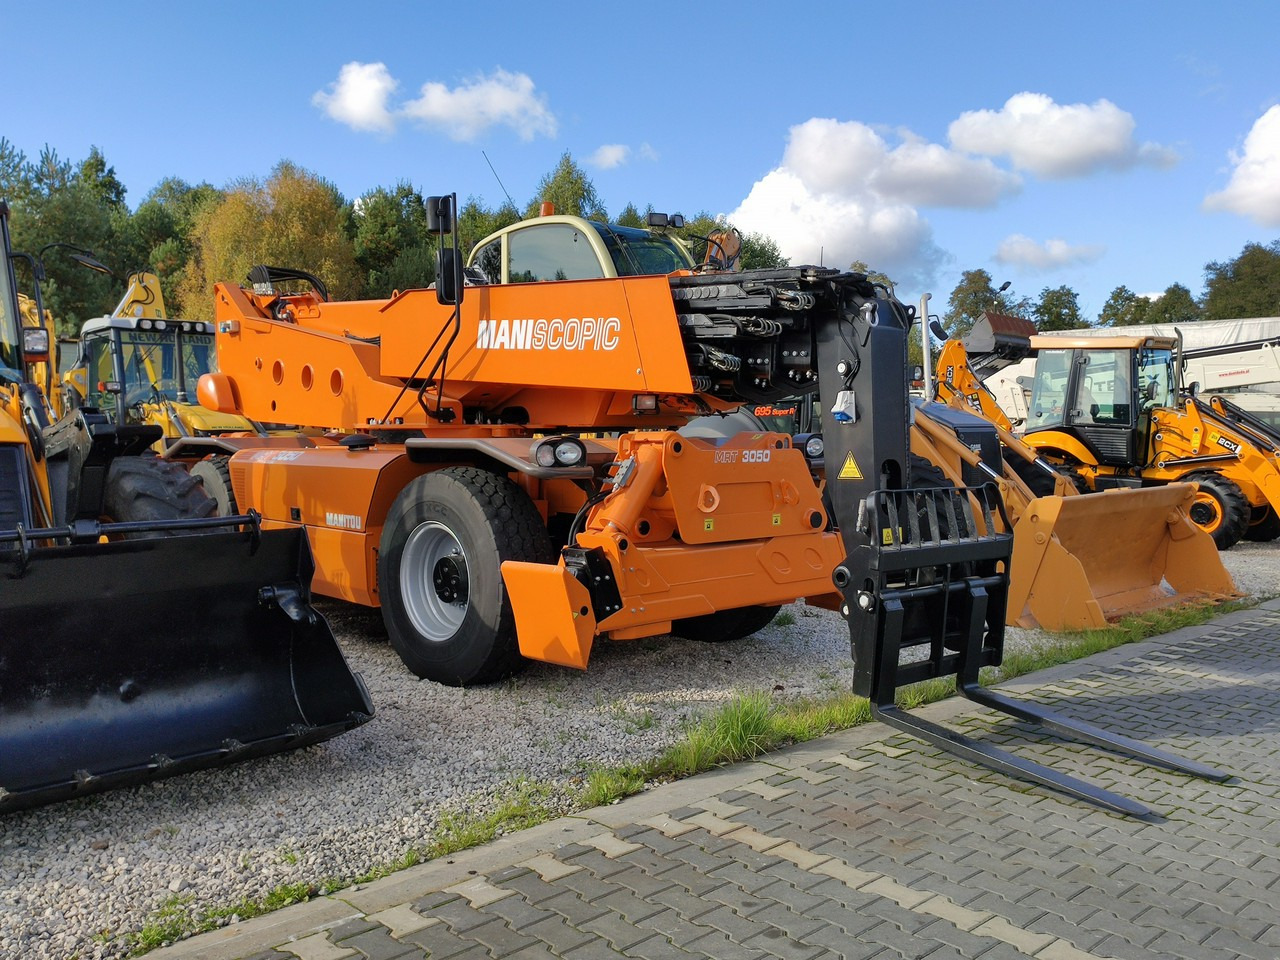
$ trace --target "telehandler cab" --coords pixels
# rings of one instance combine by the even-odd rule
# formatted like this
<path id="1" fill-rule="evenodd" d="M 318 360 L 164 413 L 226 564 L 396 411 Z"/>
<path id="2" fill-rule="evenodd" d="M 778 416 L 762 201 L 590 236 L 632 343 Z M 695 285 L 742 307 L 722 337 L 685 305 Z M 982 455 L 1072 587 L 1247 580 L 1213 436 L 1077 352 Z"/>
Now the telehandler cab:
<path id="1" fill-rule="evenodd" d="M 0 201 L 0 642 L 0 813 L 320 742 L 368 720 L 373 709 L 359 676 L 352 674 L 324 620 L 309 605 L 310 556 L 306 537 L 297 529 L 261 529 L 256 516 L 214 517 L 214 505 L 181 465 L 159 459 L 146 449 L 160 437 L 156 426 L 119 423 L 88 405 L 52 421 L 44 392 L 32 381 L 31 368 L 51 360 L 48 327 L 20 325 L 14 259 L 33 261 L 10 250 L 7 206 Z M 37 316 L 43 315 L 38 282 L 34 290 Z"/>
<path id="2" fill-rule="evenodd" d="M 382 608 L 391 643 L 418 675 L 455 685 L 492 681 L 517 669 L 523 657 L 585 668 L 594 640 L 653 636 L 701 622 L 721 640 L 750 631 L 773 606 L 802 597 L 828 596 L 850 622 L 856 691 L 870 698 L 875 715 L 947 749 L 1125 813 L 1147 813 L 1140 804 L 908 715 L 893 705 L 898 685 L 955 673 L 964 694 L 1022 718 L 1198 776 L 1226 775 L 980 689 L 978 670 L 1001 661 L 1012 536 L 993 519 L 1003 508 L 995 488 L 929 484 L 907 454 L 906 347 L 914 312 L 861 274 L 811 266 L 719 273 L 659 269 L 628 253 L 632 239 L 602 224 L 567 223 L 566 242 L 618 247 L 611 273 L 547 282 L 488 283 L 464 272 L 458 248 L 454 197 L 428 199 L 429 224 L 442 237 L 435 290 L 408 290 L 381 301 L 332 302 L 317 282 L 292 293 L 265 268 L 254 268 L 252 288 L 220 282 L 215 289 L 219 372 L 200 378 L 199 397 L 214 410 L 334 429 L 333 436 L 294 438 L 236 451 L 228 461 L 237 503 L 260 511 L 265 525 L 307 530 L 316 553 L 316 591 Z M 826 461 L 840 466 L 826 510 L 803 453 L 784 433 L 753 432 L 716 442 L 674 431 L 695 416 L 817 392 L 821 396 Z M 499 276 L 510 281 L 518 250 L 500 239 Z M 553 279 L 528 266 L 521 279 Z"/>

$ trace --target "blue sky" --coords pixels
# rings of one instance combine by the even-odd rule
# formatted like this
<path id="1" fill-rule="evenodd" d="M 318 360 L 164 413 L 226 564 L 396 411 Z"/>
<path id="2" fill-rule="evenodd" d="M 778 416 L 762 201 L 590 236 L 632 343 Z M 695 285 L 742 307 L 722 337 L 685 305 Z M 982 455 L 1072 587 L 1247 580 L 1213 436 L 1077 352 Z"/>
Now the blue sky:
<path id="1" fill-rule="evenodd" d="M 903 300 L 931 291 L 937 310 L 965 269 L 983 268 L 1024 296 L 1064 284 L 1078 291 L 1085 316 L 1093 319 L 1117 284 L 1145 294 L 1179 282 L 1200 294 L 1205 262 L 1234 258 L 1245 244 L 1280 238 L 1280 5 L 1273 3 L 805 3 L 397 3 L 47 4 L 32 18 L 30 5 L 0 0 L 0 22 L 29 24 L 9 45 L 8 93 L 0 107 L 0 132 L 33 157 L 46 142 L 74 161 L 98 145 L 137 203 L 165 175 L 223 185 L 238 177 L 263 176 L 284 157 L 333 181 L 348 198 L 407 179 L 426 193 L 456 192 L 496 206 L 504 197 L 484 154 L 521 207 L 566 150 L 589 172 L 610 214 L 633 202 L 669 212 L 728 214 L 740 228 L 774 236 L 792 261 L 844 266 L 858 258 L 894 277 Z"/>

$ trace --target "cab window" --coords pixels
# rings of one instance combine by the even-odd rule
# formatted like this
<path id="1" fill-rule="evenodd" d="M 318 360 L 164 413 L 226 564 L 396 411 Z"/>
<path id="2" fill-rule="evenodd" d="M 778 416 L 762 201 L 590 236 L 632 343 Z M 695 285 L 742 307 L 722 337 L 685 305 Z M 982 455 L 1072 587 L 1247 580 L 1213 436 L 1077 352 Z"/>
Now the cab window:
<path id="1" fill-rule="evenodd" d="M 1174 404 L 1175 382 L 1175 371 L 1172 351 L 1167 349 L 1145 349 L 1139 352 L 1138 363 L 1138 400 L 1142 413 L 1157 408 L 1169 407 Z"/>
<path id="2" fill-rule="evenodd" d="M 595 252 L 586 236 L 570 224 L 544 224 L 532 229 L 511 231 L 508 235 L 509 259 L 509 282 L 528 282 L 560 280 L 599 279 L 605 275 Z"/>
<path id="3" fill-rule="evenodd" d="M 1027 431 L 1063 425 L 1067 389 L 1071 365 L 1071 352 L 1064 350 L 1041 350 L 1036 360 L 1036 369 L 1027 421 Z"/>
<path id="4" fill-rule="evenodd" d="M 1094 423 L 1114 425 L 1132 423 L 1133 399 L 1129 371 L 1131 353 L 1127 350 L 1096 350 L 1083 353 L 1084 362 L 1077 384 L 1076 395 L 1069 411 L 1069 422 L 1073 424 L 1089 424 Z"/>
<path id="5" fill-rule="evenodd" d="M 104 389 L 107 383 L 115 380 L 110 339 L 105 334 L 86 338 L 85 346 L 88 394 L 85 402 L 88 406 L 102 408 L 114 407 L 115 402 L 114 397 Z"/>
<path id="6" fill-rule="evenodd" d="M 502 282 L 501 236 L 487 244 L 477 249 L 472 256 L 472 265 L 482 271 L 489 283 L 496 284 Z"/>

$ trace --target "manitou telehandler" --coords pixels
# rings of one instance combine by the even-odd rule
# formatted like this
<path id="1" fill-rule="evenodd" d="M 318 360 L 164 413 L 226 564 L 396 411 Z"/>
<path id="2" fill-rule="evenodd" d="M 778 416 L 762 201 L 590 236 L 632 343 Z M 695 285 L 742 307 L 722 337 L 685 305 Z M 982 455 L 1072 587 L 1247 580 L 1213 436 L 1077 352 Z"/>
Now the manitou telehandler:
<path id="1" fill-rule="evenodd" d="M 742 634 L 780 602 L 826 595 L 850 622 L 856 691 L 870 697 L 876 715 L 944 747 L 1129 814 L 1147 811 L 1139 804 L 912 717 L 893 706 L 897 685 L 955 673 L 964 694 L 1020 716 L 1204 776 L 1224 775 L 980 689 L 978 669 L 1001 661 L 1011 539 L 993 520 L 1002 507 L 993 488 L 923 484 L 907 453 L 906 346 L 914 312 L 860 274 L 808 266 L 702 275 L 673 253 L 673 273 L 632 249 L 650 239 L 591 224 L 566 233 L 567 243 L 599 243 L 618 252 L 613 273 L 602 278 L 492 284 L 465 273 L 458 251 L 454 197 L 427 201 L 429 224 L 442 238 L 435 290 L 408 290 L 381 301 L 333 302 L 316 286 L 292 291 L 256 267 L 251 288 L 222 282 L 215 287 L 219 372 L 201 378 L 198 396 L 214 410 L 333 429 L 332 436 L 292 438 L 234 452 L 229 463 L 237 504 L 260 511 L 265 525 L 307 530 L 316 552 L 316 591 L 382 607 L 392 644 L 418 675 L 457 685 L 506 676 L 526 657 L 584 668 L 596 638 L 620 640 L 712 625 L 719 640 Z M 701 414 L 816 392 L 821 396 L 827 462 L 843 465 L 830 484 L 830 517 L 802 452 L 784 433 L 746 433 L 718 443 L 671 430 Z M 903 663 L 906 647 L 923 656 Z"/>
<path id="2" fill-rule="evenodd" d="M 88 405 L 52 421 L 45 395 L 31 376 L 32 367 L 50 362 L 48 327 L 20 325 L 13 260 L 36 261 L 10 250 L 7 206 L 0 201 L 0 598 L 0 811 L 9 811 L 315 743 L 359 725 L 373 714 L 363 683 L 348 668 L 325 621 L 309 605 L 310 557 L 306 538 L 297 530 L 260 528 L 256 517 L 214 518 L 214 504 L 180 464 L 161 460 L 146 450 L 160 435 L 156 426 L 121 424 Z M 33 297 L 41 316 L 38 282 Z"/>

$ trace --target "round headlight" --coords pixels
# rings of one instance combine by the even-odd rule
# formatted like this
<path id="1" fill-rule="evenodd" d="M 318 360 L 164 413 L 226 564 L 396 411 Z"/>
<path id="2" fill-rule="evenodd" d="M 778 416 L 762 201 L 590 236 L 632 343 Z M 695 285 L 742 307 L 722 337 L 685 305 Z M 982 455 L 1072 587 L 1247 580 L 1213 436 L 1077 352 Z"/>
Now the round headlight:
<path id="1" fill-rule="evenodd" d="M 167 324 L 162 320 L 156 320 L 154 324 L 156 330 L 161 330 L 166 329 Z"/>
<path id="2" fill-rule="evenodd" d="M 555 460 L 562 466 L 576 466 L 585 458 L 585 448 L 579 442 L 572 440 L 563 440 L 556 444 L 554 450 Z"/>
<path id="3" fill-rule="evenodd" d="M 813 435 L 805 443 L 804 451 L 806 456 L 811 459 L 816 459 L 823 456 L 824 450 L 824 442 L 822 436 L 818 435 Z"/>
<path id="4" fill-rule="evenodd" d="M 149 330 L 153 327 L 152 321 L 144 319 L 140 321 L 138 325 L 140 329 Z"/>
<path id="5" fill-rule="evenodd" d="M 533 451 L 534 459 L 538 466 L 543 467 L 552 467 L 556 466 L 556 454 L 555 445 L 548 443 L 540 443 L 535 446 Z"/>

